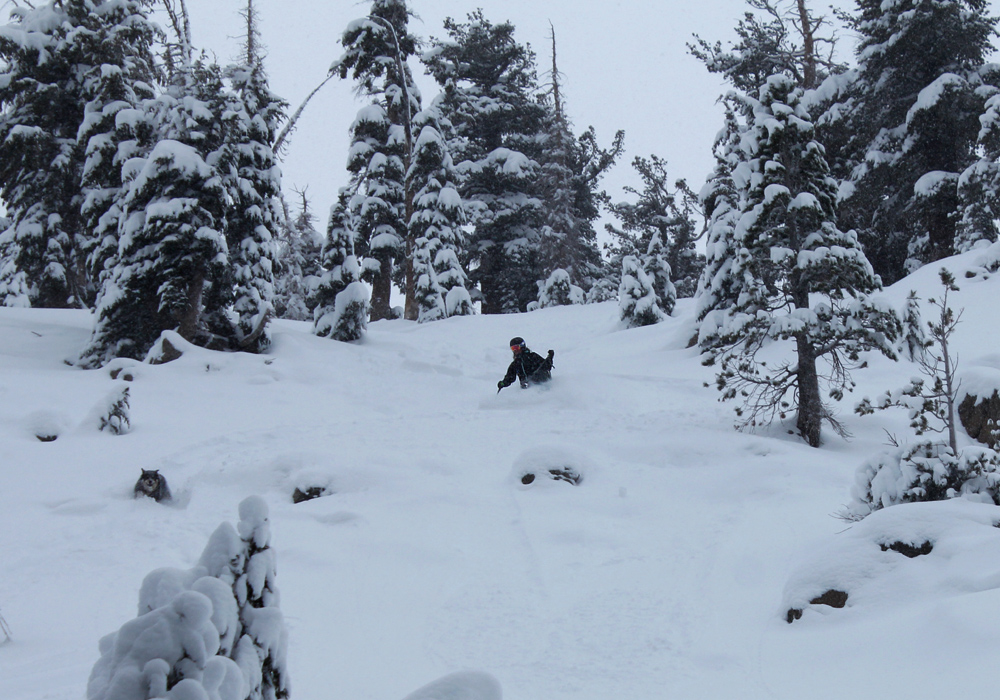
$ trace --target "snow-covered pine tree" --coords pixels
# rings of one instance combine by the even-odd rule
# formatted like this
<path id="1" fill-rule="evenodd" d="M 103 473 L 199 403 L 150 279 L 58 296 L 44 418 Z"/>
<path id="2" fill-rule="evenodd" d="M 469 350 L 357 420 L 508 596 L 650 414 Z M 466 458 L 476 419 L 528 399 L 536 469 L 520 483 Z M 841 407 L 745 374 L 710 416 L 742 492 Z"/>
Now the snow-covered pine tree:
<path id="1" fill-rule="evenodd" d="M 224 231 L 227 194 L 217 171 L 206 162 L 206 155 L 217 151 L 222 141 L 217 115 L 223 87 L 220 69 L 200 61 L 177 69 L 167 92 L 138 110 L 126 110 L 118 119 L 119 123 L 134 125 L 136 131 L 148 134 L 151 140 L 145 149 L 123 164 L 123 177 L 128 189 L 122 198 L 118 250 L 98 298 L 96 327 L 78 362 L 83 367 L 98 366 L 115 357 L 142 358 L 164 330 L 176 329 L 186 340 L 211 347 L 228 347 L 233 333 L 232 322 L 218 314 L 205 317 L 204 309 L 223 309 L 231 304 L 233 286 Z"/>
<path id="2" fill-rule="evenodd" d="M 93 9 L 94 2 L 52 0 L 38 6 L 14 7 L 11 22 L 0 29 L 0 105 L 0 191 L 12 223 L 0 236 L 0 301 L 8 305 L 65 308 L 85 306 L 92 296 L 85 274 L 84 254 L 79 239 L 83 150 L 77 136 L 84 119 L 84 110 L 91 98 L 87 86 L 95 74 L 85 47 L 90 30 L 82 26 Z"/>
<path id="3" fill-rule="evenodd" d="M 695 298 L 698 327 L 697 343 L 702 350 L 707 350 L 714 346 L 724 312 L 737 301 L 744 279 L 732 273 L 737 253 L 735 231 L 740 215 L 740 195 L 733 178 L 733 172 L 745 158 L 740 145 L 743 127 L 736 118 L 737 108 L 735 95 L 725 98 L 726 112 L 725 126 L 718 134 L 713 147 L 716 164 L 699 195 L 707 220 L 705 265 L 699 277 Z"/>
<path id="4" fill-rule="evenodd" d="M 535 97 L 537 90 L 534 56 L 529 47 L 517 43 L 510 22 L 495 25 L 485 19 L 480 10 L 469 15 L 467 23 L 445 20 L 446 40 L 434 40 L 432 49 L 424 55 L 425 64 L 443 90 L 439 108 L 451 127 L 447 142 L 462 177 L 460 193 L 468 205 L 473 229 L 467 247 L 471 280 L 480 286 L 483 314 L 521 312 L 537 298 L 539 273 L 538 251 L 542 222 L 538 179 L 540 168 L 538 159 L 543 143 L 545 108 Z"/>
<path id="5" fill-rule="evenodd" d="M 905 357 L 911 361 L 918 362 L 924 358 L 929 341 L 923 328 L 923 323 L 919 304 L 920 300 L 917 296 L 915 291 L 911 290 L 907 298 L 905 307 L 902 317 L 901 350 Z"/>
<path id="6" fill-rule="evenodd" d="M 944 293 L 939 298 L 928 299 L 937 316 L 926 323 L 926 338 L 915 361 L 925 379 L 917 377 L 901 389 L 886 392 L 873 403 L 867 396 L 855 408 L 855 412 L 865 415 L 892 407 L 908 409 L 911 427 L 918 437 L 930 432 L 943 434 L 939 439 L 923 439 L 913 443 L 892 439 L 896 450 L 879 455 L 858 468 L 853 497 L 846 514 L 850 519 L 860 519 L 875 510 L 900 503 L 940 500 L 962 496 L 989 497 L 993 503 L 1000 504 L 1000 453 L 981 446 L 958 447 L 958 405 L 960 382 L 957 375 L 957 358 L 950 344 L 962 314 L 949 307 L 948 293 L 958 290 L 954 277 L 947 269 L 938 270 Z M 910 298 L 915 306 L 916 298 L 912 293 Z"/>
<path id="7" fill-rule="evenodd" d="M 1000 217 L 1000 92 L 996 91 L 997 77 L 991 75 L 985 80 L 990 85 L 981 89 L 980 94 L 994 93 L 985 101 L 984 112 L 980 117 L 981 128 L 977 137 L 976 160 L 963 171 L 958 180 L 959 220 L 957 224 L 954 248 L 956 253 L 968 252 L 979 241 L 995 241 L 998 234 L 997 222 Z M 983 67 L 982 73 L 998 69 L 995 65 Z"/>
<path id="8" fill-rule="evenodd" d="M 118 125 L 118 115 L 126 110 L 134 111 L 154 96 L 154 89 L 161 75 L 153 55 L 154 45 L 162 33 L 149 17 L 151 6 L 150 0 L 129 0 L 125 2 L 100 2 L 87 13 L 86 23 L 93 33 L 80 33 L 86 40 L 86 50 L 95 67 L 86 87 L 90 97 L 77 135 L 85 157 L 81 174 L 83 198 L 81 207 L 83 250 L 87 255 L 86 262 L 90 282 L 97 294 L 109 271 L 106 265 L 117 253 L 120 204 L 123 195 L 122 164 L 132 156 L 137 143 L 150 140 L 136 134 L 126 124 Z"/>
<path id="9" fill-rule="evenodd" d="M 406 227 L 412 212 L 413 192 L 406 179 L 414 144 L 412 120 L 420 110 L 420 94 L 413 81 L 407 61 L 417 51 L 417 40 L 408 32 L 407 25 L 412 13 L 405 0 L 373 0 L 368 16 L 350 23 L 342 36 L 343 54 L 330 69 L 342 78 L 351 75 L 360 93 L 371 98 L 372 104 L 362 109 L 353 125 L 348 167 L 352 174 L 357 195 L 351 202 L 356 211 L 359 251 L 378 263 L 377 267 L 365 264 L 373 284 L 371 310 L 373 320 L 391 317 L 390 297 L 394 272 L 394 261 L 402 260 L 403 285 L 412 318 L 417 317 L 411 296 L 414 281 Z"/>
<path id="10" fill-rule="evenodd" d="M 634 256 L 625 256 L 622 260 L 622 270 L 619 291 L 619 314 L 621 321 L 631 328 L 656 324 L 664 320 L 664 315 L 660 308 L 660 302 L 654 288 L 654 282 L 645 271 L 640 260 Z"/>
<path id="11" fill-rule="evenodd" d="M 842 120 L 841 129 L 851 135 L 844 149 L 850 156 L 849 186 L 843 189 L 841 221 L 857 230 L 875 270 L 887 281 L 892 283 L 919 266 L 952 254 L 956 249 L 956 227 L 964 212 L 960 210 L 958 187 L 961 174 L 978 161 L 977 142 L 986 100 L 997 92 L 1000 76 L 995 66 L 986 63 L 997 20 L 987 15 L 989 4 L 984 0 L 857 0 L 852 30 L 859 34 L 858 66 L 842 100 L 831 109 L 831 121 Z M 987 191 L 966 190 L 965 210 L 977 203 L 968 199 L 983 196 Z M 996 237 L 989 226 L 983 237 Z"/>
<path id="12" fill-rule="evenodd" d="M 799 433 L 810 446 L 819 447 L 823 420 L 840 429 L 821 395 L 821 382 L 827 385 L 834 400 L 852 387 L 849 369 L 862 350 L 876 349 L 892 358 L 900 324 L 897 315 L 867 296 L 880 286 L 852 231 L 844 234 L 835 225 L 836 181 L 831 177 L 822 146 L 814 138 L 814 127 L 802 103 L 802 92 L 788 76 L 772 76 L 761 90 L 760 99 L 750 101 L 753 117 L 743 141 L 747 159 L 733 175 L 744 192 L 735 243 L 746 252 L 735 259 L 733 273 L 745 279 L 741 295 L 724 316 L 716 343 L 721 366 L 716 382 L 724 400 L 739 398 L 744 404 L 736 408 L 743 427 L 761 425 L 794 410 Z M 762 347 L 774 340 L 794 341 L 794 358 L 773 365 L 757 357 Z M 823 360 L 829 366 L 825 372 L 818 364 Z"/>
<path id="13" fill-rule="evenodd" d="M 675 307 L 677 296 L 676 288 L 672 278 L 672 265 L 668 262 L 669 250 L 668 244 L 664 241 L 662 232 L 656 232 L 651 239 L 645 255 L 642 259 L 644 270 L 653 284 L 661 311 L 666 315 L 670 315 Z"/>
<path id="14" fill-rule="evenodd" d="M 276 573 L 275 554 L 270 545 L 271 536 L 267 504 L 259 497 L 250 497 L 240 503 L 238 532 L 243 543 L 243 557 L 244 567 L 234 582 L 234 591 L 239 609 L 239 615 L 242 634 L 234 647 L 233 658 L 244 672 L 251 669 L 249 700 L 281 700 L 289 695 L 287 664 L 287 632 L 279 606 L 280 601 L 275 579 Z"/>
<path id="15" fill-rule="evenodd" d="M 331 210 L 327 239 L 322 255 L 323 270 L 316 284 L 311 302 L 314 308 L 314 334 L 346 342 L 361 339 L 367 327 L 368 311 L 368 291 L 361 279 L 361 270 L 354 252 L 355 228 L 347 190 L 341 189 L 338 200 Z"/>
<path id="16" fill-rule="evenodd" d="M 119 631 L 100 639 L 100 659 L 93 668 L 87 685 L 87 700 L 147 700 L 151 698 L 163 698 L 167 700 L 186 700 L 210 698 L 214 700 L 245 700 L 243 672 L 232 659 L 219 655 L 219 634 L 213 623 L 213 602 L 208 596 L 195 590 L 184 590 L 164 604 L 128 622 Z"/>
<path id="17" fill-rule="evenodd" d="M 283 218 L 286 223 L 282 228 L 278 249 L 277 272 L 275 279 L 275 312 L 277 317 L 301 321 L 313 319 L 313 286 L 318 280 L 321 269 L 321 259 L 324 237 L 315 228 L 316 216 L 312 213 L 310 203 L 306 193 L 307 187 L 300 190 L 293 190 L 300 198 L 298 213 L 293 217 L 286 211 Z"/>
<path id="18" fill-rule="evenodd" d="M 641 258 L 645 268 L 655 267 L 658 263 L 651 256 L 661 256 L 668 265 L 677 296 L 689 297 L 694 295 L 698 278 L 704 264 L 704 257 L 697 253 L 695 246 L 698 237 L 692 215 L 692 195 L 688 194 L 686 184 L 681 179 L 675 183 L 674 190 L 670 188 L 666 161 L 653 154 L 649 159 L 641 157 L 634 158 L 633 166 L 643 182 L 642 192 L 627 185 L 624 190 L 636 196 L 636 202 L 620 202 L 609 207 L 619 222 L 620 228 L 609 224 L 605 226 L 614 239 L 611 248 L 612 260 L 616 261 L 627 255 L 634 255 Z M 657 294 L 665 294 L 666 285 L 658 284 Z"/>
<path id="19" fill-rule="evenodd" d="M 474 311 L 467 288 L 468 278 L 459 261 L 465 236 L 462 227 L 465 220 L 464 206 L 458 191 L 458 176 L 441 130 L 439 111 L 434 106 L 415 115 L 413 122 L 416 135 L 408 180 L 415 192 L 408 229 L 408 238 L 413 241 L 413 274 L 416 279 L 414 293 L 418 309 L 417 321 L 424 322 L 456 315 L 467 315 Z"/>
<path id="20" fill-rule="evenodd" d="M 836 60 L 836 37 L 832 34 L 822 34 L 831 24 L 826 18 L 811 11 L 806 0 L 745 0 L 749 9 L 734 29 L 738 39 L 725 50 L 719 42 L 712 44 L 695 35 L 695 43 L 687 45 L 690 53 L 703 62 L 710 72 L 720 74 L 741 93 L 756 95 L 771 76 L 781 74 L 787 76 L 802 88 L 813 89 L 829 75 L 841 72 L 845 67 Z"/>
<path id="21" fill-rule="evenodd" d="M 548 283 L 555 271 L 561 270 L 586 293 L 607 273 L 598 245 L 594 223 L 600 215 L 600 204 L 607 195 L 599 190 L 600 179 L 615 162 L 623 150 L 624 132 L 619 131 L 610 149 L 600 149 L 592 126 L 579 137 L 575 136 L 565 108 L 565 100 L 561 87 L 562 75 L 558 69 L 555 30 L 551 27 L 552 56 L 549 87 L 545 96 L 544 147 L 539 157 L 541 168 L 539 180 L 540 197 L 544 202 L 539 250 L 539 305 L 544 306 L 555 298 L 550 295 L 543 301 Z M 562 275 L 556 277 L 562 285 Z"/>
<path id="22" fill-rule="evenodd" d="M 586 296 L 583 289 L 573 284 L 569 273 L 561 268 L 556 268 L 540 286 L 538 302 L 538 308 L 544 308 L 585 303 Z"/>
<path id="23" fill-rule="evenodd" d="M 223 119 L 225 133 L 223 145 L 213 156 L 212 162 L 219 171 L 228 194 L 228 207 L 226 213 L 226 232 L 231 272 L 234 285 L 232 309 L 236 316 L 232 346 L 248 352 L 262 352 L 271 344 L 267 324 L 273 314 L 274 280 L 277 240 L 283 217 L 280 204 L 281 178 L 272 144 L 284 115 L 285 102 L 271 92 L 261 60 L 252 56 L 253 63 L 231 66 L 226 71 L 229 85 Z M 227 313 L 228 309 L 215 309 L 213 313 Z"/>
<path id="24" fill-rule="evenodd" d="M 170 700 L 281 700 L 288 697 L 287 631 L 279 605 L 279 597 L 275 582 L 275 557 L 271 548 L 267 504 L 256 495 L 241 502 L 238 529 L 224 522 L 212 533 L 195 569 L 161 568 L 145 577 L 139 594 L 138 617 L 100 641 L 101 656 L 92 671 L 87 690 L 88 700 L 148 700 L 155 697 Z"/>

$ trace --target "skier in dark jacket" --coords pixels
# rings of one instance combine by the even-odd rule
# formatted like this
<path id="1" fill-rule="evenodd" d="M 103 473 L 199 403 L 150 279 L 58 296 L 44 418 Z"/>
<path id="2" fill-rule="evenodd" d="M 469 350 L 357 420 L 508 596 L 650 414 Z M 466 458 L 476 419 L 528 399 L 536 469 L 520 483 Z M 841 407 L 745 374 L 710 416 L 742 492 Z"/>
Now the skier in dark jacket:
<path id="1" fill-rule="evenodd" d="M 529 350 L 522 337 L 516 337 L 510 340 L 510 347 L 514 358 L 508 369 L 504 378 L 498 382 L 498 392 L 504 388 L 514 383 L 515 379 L 519 381 L 521 388 L 526 388 L 531 384 L 543 383 L 551 379 L 551 371 L 553 367 L 554 351 L 550 350 L 545 358 Z"/>

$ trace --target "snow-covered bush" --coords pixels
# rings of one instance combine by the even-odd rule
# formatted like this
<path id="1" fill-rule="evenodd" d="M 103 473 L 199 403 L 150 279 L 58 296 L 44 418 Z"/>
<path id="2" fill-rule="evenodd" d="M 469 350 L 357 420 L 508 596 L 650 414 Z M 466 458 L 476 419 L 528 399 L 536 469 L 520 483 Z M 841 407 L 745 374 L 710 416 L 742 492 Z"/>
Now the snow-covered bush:
<path id="1" fill-rule="evenodd" d="M 151 698 L 167 698 L 171 700 L 244 700 L 246 684 L 240 669 L 233 660 L 219 654 L 219 635 L 212 621 L 213 602 L 203 594 L 190 590 L 177 594 L 171 602 L 125 624 L 118 632 L 103 638 L 100 643 L 101 657 L 95 665 L 88 683 L 87 700 L 147 700 Z"/>
<path id="2" fill-rule="evenodd" d="M 122 435 L 130 431 L 130 421 L 129 388 L 125 387 L 120 392 L 114 392 L 108 397 L 106 409 L 100 417 L 99 429 L 115 435 Z"/>
<path id="3" fill-rule="evenodd" d="M 950 340 L 961 316 L 948 306 L 948 292 L 958 290 L 953 277 L 945 268 L 939 272 L 943 290 L 941 300 L 929 299 L 930 304 L 938 310 L 938 318 L 927 323 L 927 339 L 922 338 L 915 293 L 908 297 L 907 316 L 913 318 L 909 350 L 925 379 L 917 376 L 901 389 L 886 392 L 874 402 L 866 396 L 854 409 L 862 416 L 893 407 L 908 409 L 911 427 L 917 436 L 938 432 L 947 438 L 900 445 L 892 438 L 898 449 L 875 457 L 859 469 L 852 505 L 848 507 L 850 517 L 862 517 L 879 508 L 906 502 L 943 500 L 966 494 L 980 494 L 998 503 L 996 472 L 1000 457 L 994 450 L 971 447 L 962 449 L 958 448 L 956 411 L 959 383 L 956 377 L 957 361 L 950 349 Z"/>
<path id="4" fill-rule="evenodd" d="M 88 685 L 87 700 L 149 700 L 157 697 L 172 700 L 280 700 L 287 697 L 289 687 L 286 666 L 287 633 L 280 609 L 275 580 L 275 558 L 271 549 L 267 505 L 260 497 L 251 497 L 241 502 L 239 530 L 224 522 L 210 538 L 196 568 L 189 570 L 166 568 L 153 571 L 144 579 L 139 596 L 138 617 L 100 641 L 101 656 L 93 669 Z"/>
<path id="5" fill-rule="evenodd" d="M 630 327 L 638 327 L 656 324 L 664 320 L 664 315 L 660 308 L 658 299 L 652 281 L 642 267 L 638 258 L 634 256 L 626 256 L 622 262 L 622 276 L 619 291 L 619 309 L 620 319 Z"/>
<path id="6" fill-rule="evenodd" d="M 565 270 L 560 268 L 553 271 L 544 283 L 540 283 L 540 290 L 538 300 L 538 308 L 545 308 L 584 303 L 584 292 L 582 288 L 572 284 L 569 273 Z"/>
<path id="7" fill-rule="evenodd" d="M 872 512 L 889 506 L 920 501 L 938 501 L 961 496 L 967 496 L 1000 505 L 1000 454 L 985 447 L 967 447 L 955 453 L 949 446 L 925 440 L 881 454 L 865 463 L 858 471 L 846 515 L 851 519 L 860 519 Z"/>

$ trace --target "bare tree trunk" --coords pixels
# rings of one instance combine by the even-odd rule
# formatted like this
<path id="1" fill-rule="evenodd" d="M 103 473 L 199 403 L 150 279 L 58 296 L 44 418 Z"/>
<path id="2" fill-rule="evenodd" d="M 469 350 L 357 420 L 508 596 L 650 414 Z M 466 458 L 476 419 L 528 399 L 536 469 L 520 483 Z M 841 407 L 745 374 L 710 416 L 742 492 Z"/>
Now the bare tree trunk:
<path id="1" fill-rule="evenodd" d="M 189 284 L 187 292 L 187 303 L 179 320 L 178 333 L 186 340 L 190 342 L 195 341 L 202 310 L 202 299 L 204 287 L 205 276 L 203 271 L 199 271 Z"/>
<path id="2" fill-rule="evenodd" d="M 392 284 L 391 280 L 392 256 L 387 252 L 380 252 L 372 256 L 380 263 L 380 271 L 374 275 L 372 282 L 372 292 L 370 317 L 372 321 L 392 318 L 391 303 L 391 292 Z"/>
<path id="3" fill-rule="evenodd" d="M 797 379 L 798 401 L 797 427 L 803 439 L 812 447 L 819 447 L 821 443 L 821 430 L 824 413 L 819 386 L 815 352 L 811 342 L 805 335 L 800 335 L 796 337 L 797 355 Z"/>
<path id="4" fill-rule="evenodd" d="M 800 25 L 799 30 L 802 36 L 803 42 L 803 88 L 808 89 L 816 88 L 817 76 L 817 59 L 815 41 L 816 24 L 812 21 L 804 0 L 797 0 L 797 7 Z"/>

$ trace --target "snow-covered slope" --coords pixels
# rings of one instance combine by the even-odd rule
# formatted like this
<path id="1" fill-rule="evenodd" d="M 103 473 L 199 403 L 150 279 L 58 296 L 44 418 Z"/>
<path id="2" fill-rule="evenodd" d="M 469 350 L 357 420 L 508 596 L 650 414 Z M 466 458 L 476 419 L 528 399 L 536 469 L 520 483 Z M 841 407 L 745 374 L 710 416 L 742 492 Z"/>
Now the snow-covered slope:
<path id="1" fill-rule="evenodd" d="M 80 700 L 98 653 L 97 641 L 135 616 L 142 577 L 159 566 L 192 567 L 219 522 L 236 520 L 239 501 L 256 493 L 269 503 L 282 606 L 289 629 L 292 697 L 303 700 L 399 700 L 405 697 L 497 697 L 497 683 L 508 700 L 604 700 L 611 698 L 759 698 L 992 697 L 992 659 L 1000 642 L 1000 543 L 1000 508 L 965 502 L 895 507 L 854 526 L 832 517 L 847 502 L 857 465 L 883 448 L 884 429 L 906 435 L 906 416 L 888 412 L 864 419 L 851 413 L 854 400 L 902 385 L 916 368 L 874 357 L 840 411 L 854 438 L 848 443 L 828 433 L 825 447 L 811 450 L 781 426 L 753 435 L 733 431 L 731 407 L 718 403 L 712 373 L 685 344 L 691 333 L 690 302 L 680 303 L 674 317 L 654 327 L 622 331 L 613 304 L 549 309 L 522 315 L 462 318 L 422 325 L 399 321 L 374 323 L 362 344 L 344 344 L 312 337 L 306 324 L 276 322 L 274 350 L 264 357 L 186 349 L 182 359 L 158 366 L 126 362 L 86 373 L 64 364 L 87 340 L 90 318 L 83 312 L 0 309 L 0 609 L 13 638 L 0 646 L 0 699 L 9 700 Z M 966 311 L 955 339 L 964 366 L 997 351 L 1000 277 L 965 279 L 981 252 L 946 261 L 963 287 L 951 300 Z M 545 389 L 495 389 L 509 362 L 508 339 L 516 334 L 538 352 L 555 349 L 555 380 Z M 130 388 L 132 432 L 116 437 L 96 430 L 100 412 L 126 384 Z M 130 497 L 141 468 L 157 469 L 168 478 L 176 502 L 168 506 Z M 837 583 L 853 589 L 845 609 L 808 605 L 794 625 L 786 622 L 788 608 Z M 924 532 L 941 545 L 915 560 L 877 548 L 880 540 Z M 899 307 L 912 287 L 925 298 L 937 292 L 936 268 L 930 266 L 885 292 Z M 294 488 L 326 486 L 331 495 L 293 505 Z M 578 485 L 546 477 L 547 468 L 572 469 L 584 477 Z M 59 434 L 55 442 L 39 442 L 38 433 Z"/>

